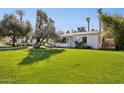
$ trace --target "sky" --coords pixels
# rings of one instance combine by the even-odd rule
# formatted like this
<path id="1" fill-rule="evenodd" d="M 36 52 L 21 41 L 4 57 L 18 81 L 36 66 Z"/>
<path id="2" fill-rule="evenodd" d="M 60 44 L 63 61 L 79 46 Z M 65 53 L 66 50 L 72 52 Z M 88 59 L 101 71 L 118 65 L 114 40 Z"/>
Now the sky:
<path id="1" fill-rule="evenodd" d="M 99 25 L 98 24 L 98 16 L 97 9 L 95 8 L 40 8 L 47 13 L 48 17 L 53 19 L 55 22 L 55 24 L 56 30 L 60 30 L 65 31 L 73 29 L 76 29 L 78 27 L 82 27 L 82 26 L 86 28 L 87 30 L 87 25 L 86 18 L 89 17 L 91 18 L 90 25 L 91 30 L 92 28 L 94 29 L 98 29 Z M 38 8 L 22 8 L 25 12 L 25 17 L 24 15 L 23 20 L 28 20 L 32 23 L 33 27 L 34 28 L 35 28 L 36 20 L 36 13 L 37 9 L 40 9 Z M 119 14 L 123 16 L 124 16 L 124 8 L 120 9 L 122 8 L 103 8 L 103 11 L 107 13 L 115 14 Z M 0 21 L 6 13 L 7 14 L 15 13 L 16 10 L 20 8 L 0 8 Z M 19 17 L 18 15 L 17 17 Z"/>

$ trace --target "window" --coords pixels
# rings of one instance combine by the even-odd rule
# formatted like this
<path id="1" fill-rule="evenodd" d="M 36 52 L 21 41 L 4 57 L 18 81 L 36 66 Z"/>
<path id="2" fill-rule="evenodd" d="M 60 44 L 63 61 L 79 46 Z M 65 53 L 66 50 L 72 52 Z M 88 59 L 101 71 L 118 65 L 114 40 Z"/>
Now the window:
<path id="1" fill-rule="evenodd" d="M 83 43 L 87 43 L 87 37 L 82 37 L 82 41 Z"/>
<path id="2" fill-rule="evenodd" d="M 61 40 L 58 40 L 55 42 L 60 43 L 67 43 L 68 38 L 66 37 L 62 37 Z"/>
<path id="3" fill-rule="evenodd" d="M 66 37 L 64 37 L 63 39 L 62 37 L 61 43 L 66 43 Z"/>

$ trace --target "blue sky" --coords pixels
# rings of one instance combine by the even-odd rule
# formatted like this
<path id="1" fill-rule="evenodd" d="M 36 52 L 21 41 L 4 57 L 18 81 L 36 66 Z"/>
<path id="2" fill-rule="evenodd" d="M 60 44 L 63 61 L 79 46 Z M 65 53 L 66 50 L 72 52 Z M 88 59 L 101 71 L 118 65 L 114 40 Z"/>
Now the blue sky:
<path id="1" fill-rule="evenodd" d="M 87 23 L 85 19 L 86 17 L 90 17 L 91 19 L 90 26 L 91 30 L 92 28 L 97 29 L 98 29 L 98 18 L 97 9 L 95 8 L 47 8 L 43 9 L 42 7 L 42 11 L 43 10 L 47 13 L 49 17 L 53 19 L 55 22 L 56 29 L 59 30 L 68 31 L 66 30 L 77 29 L 75 28 L 83 26 L 87 28 Z M 36 12 L 37 8 L 27 8 L 23 9 L 26 13 L 24 17 L 24 20 L 28 20 L 32 23 L 33 27 L 35 27 L 36 19 Z M 120 14 L 124 16 L 124 9 L 122 8 L 123 9 L 117 8 L 107 8 L 102 10 L 105 11 L 103 12 L 114 14 Z M 14 11 L 18 9 L 16 8 L 1 8 L 0 11 L 0 20 L 2 19 L 5 13 L 7 14 L 14 13 L 16 12 Z"/>

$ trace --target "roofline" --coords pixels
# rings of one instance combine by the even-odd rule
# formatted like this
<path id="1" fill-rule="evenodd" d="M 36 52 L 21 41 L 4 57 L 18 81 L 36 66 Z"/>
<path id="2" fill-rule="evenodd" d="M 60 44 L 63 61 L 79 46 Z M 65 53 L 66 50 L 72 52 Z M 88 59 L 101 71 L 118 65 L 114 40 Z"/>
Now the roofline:
<path id="1" fill-rule="evenodd" d="M 99 31 L 94 31 L 90 32 L 83 32 L 71 33 L 61 35 L 59 35 L 63 37 L 66 36 L 70 36 L 83 35 L 95 35 L 99 34 Z"/>

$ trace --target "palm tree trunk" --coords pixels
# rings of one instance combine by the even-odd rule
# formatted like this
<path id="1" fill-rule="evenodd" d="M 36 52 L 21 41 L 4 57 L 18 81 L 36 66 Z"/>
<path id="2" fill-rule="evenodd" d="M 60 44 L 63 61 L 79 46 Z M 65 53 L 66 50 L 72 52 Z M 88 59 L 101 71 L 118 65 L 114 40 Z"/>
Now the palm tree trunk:
<path id="1" fill-rule="evenodd" d="M 90 30 L 90 23 L 88 21 L 88 33 Z"/>
<path id="2" fill-rule="evenodd" d="M 99 30 L 101 33 L 101 19 L 99 17 Z"/>
<path id="3" fill-rule="evenodd" d="M 20 16 L 20 21 L 22 21 L 22 16 Z"/>

